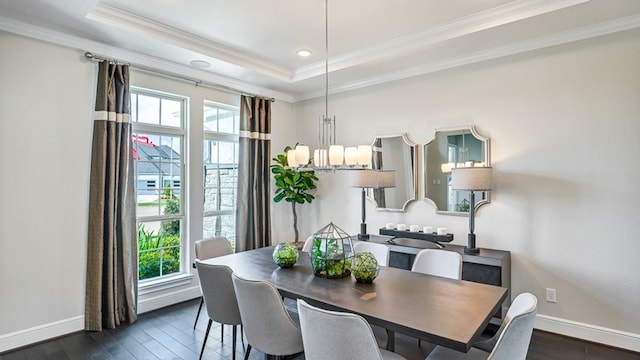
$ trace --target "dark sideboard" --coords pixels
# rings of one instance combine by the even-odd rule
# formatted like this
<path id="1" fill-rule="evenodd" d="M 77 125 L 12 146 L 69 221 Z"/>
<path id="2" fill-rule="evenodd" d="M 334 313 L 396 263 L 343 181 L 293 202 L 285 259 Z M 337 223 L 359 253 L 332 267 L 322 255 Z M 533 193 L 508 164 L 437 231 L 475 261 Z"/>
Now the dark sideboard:
<path id="1" fill-rule="evenodd" d="M 481 248 L 478 255 L 464 254 L 464 246 L 451 244 L 442 244 L 438 245 L 430 241 L 407 237 L 415 234 L 407 232 L 406 237 L 396 237 L 371 234 L 368 241 L 387 245 L 390 249 L 389 266 L 404 269 L 410 270 L 416 255 L 420 250 L 430 248 L 458 252 L 463 259 L 462 279 L 470 281 L 504 287 L 508 290 L 508 294 L 500 312 L 490 322 L 498 326 L 510 303 L 511 295 L 511 265 L 510 252 L 508 251 Z"/>

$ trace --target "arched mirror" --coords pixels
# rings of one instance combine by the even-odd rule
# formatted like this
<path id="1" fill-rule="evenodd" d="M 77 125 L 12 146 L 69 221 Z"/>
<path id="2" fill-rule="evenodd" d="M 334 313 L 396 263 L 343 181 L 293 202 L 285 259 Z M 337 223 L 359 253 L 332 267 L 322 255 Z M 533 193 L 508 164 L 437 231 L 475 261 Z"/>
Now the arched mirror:
<path id="1" fill-rule="evenodd" d="M 490 166 L 490 157 L 489 138 L 479 135 L 473 126 L 463 127 L 437 130 L 433 139 L 424 146 L 424 167 L 425 171 L 424 186 L 424 196 L 436 206 L 437 212 L 441 214 L 462 215 L 468 214 L 470 206 L 469 199 L 469 191 L 453 191 L 450 186 L 451 174 L 451 169 L 457 167 L 484 166 Z M 477 191 L 475 195 L 475 209 L 490 201 L 489 191 Z"/>
<path id="2" fill-rule="evenodd" d="M 369 189 L 368 196 L 373 199 L 377 210 L 394 211 L 404 211 L 409 202 L 417 199 L 418 195 L 417 149 L 417 145 L 408 139 L 406 134 L 399 135 L 377 136 L 372 147 L 372 169 L 377 170 L 395 170 L 395 187 L 380 189 Z"/>

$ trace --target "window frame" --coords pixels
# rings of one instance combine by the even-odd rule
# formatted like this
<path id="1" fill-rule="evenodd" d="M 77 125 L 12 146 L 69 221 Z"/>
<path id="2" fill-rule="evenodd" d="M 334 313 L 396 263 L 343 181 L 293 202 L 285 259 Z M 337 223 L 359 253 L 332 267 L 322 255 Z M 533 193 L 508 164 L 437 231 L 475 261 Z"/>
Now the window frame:
<path id="1" fill-rule="evenodd" d="M 205 124 L 204 111 L 207 106 L 234 112 L 234 116 L 237 120 L 239 125 L 239 107 L 220 103 L 214 101 L 204 100 L 202 105 L 203 113 L 203 125 L 202 123 L 203 136 L 202 140 L 203 146 L 202 160 L 203 174 L 202 178 L 203 194 L 205 194 L 207 189 L 206 182 L 206 165 L 204 157 L 204 150 L 205 142 L 210 141 L 216 141 L 234 143 L 238 152 L 239 136 L 239 126 L 234 126 L 234 130 L 238 130 L 238 133 L 231 133 L 208 130 L 205 129 Z M 236 185 L 235 198 L 233 201 L 233 209 L 229 210 L 206 210 L 205 205 L 206 199 L 203 198 L 202 211 L 203 229 L 202 227 L 203 235 L 206 231 L 205 226 L 206 219 L 218 216 L 232 215 L 235 220 L 235 214 L 237 207 L 237 184 L 238 180 L 237 171 L 239 161 L 235 163 L 236 167 L 235 184 Z M 227 237 L 234 249 L 235 249 L 235 242 L 231 239 L 235 239 L 235 235 L 231 238 Z"/>
<path id="2" fill-rule="evenodd" d="M 187 233 L 187 226 L 188 218 L 186 209 L 188 204 L 188 187 L 187 174 L 189 173 L 187 155 L 189 137 L 188 132 L 190 100 L 188 96 L 184 96 L 136 86 L 130 86 L 131 95 L 141 95 L 176 101 L 180 102 L 181 114 L 179 127 L 144 123 L 137 121 L 138 112 L 136 107 L 136 121 L 132 121 L 132 133 L 159 136 L 171 136 L 180 138 L 179 162 L 180 166 L 180 194 L 179 199 L 180 209 L 179 214 L 163 215 L 154 215 L 140 216 L 136 213 L 136 229 L 140 223 L 158 222 L 176 220 L 180 220 L 180 268 L 178 272 L 146 279 L 139 280 L 139 296 L 160 289 L 165 285 L 176 286 L 187 284 L 191 281 L 192 275 L 189 270 L 188 264 L 189 244 Z M 156 182 L 156 189 L 161 192 L 165 186 Z M 138 190 L 136 177 L 134 182 L 136 189 L 136 199 Z M 139 276 L 140 269 L 138 264 L 136 276 Z M 162 108 L 157 116 L 162 117 Z M 171 179 L 172 185 L 175 180 Z M 138 106 L 138 101 L 134 104 Z"/>

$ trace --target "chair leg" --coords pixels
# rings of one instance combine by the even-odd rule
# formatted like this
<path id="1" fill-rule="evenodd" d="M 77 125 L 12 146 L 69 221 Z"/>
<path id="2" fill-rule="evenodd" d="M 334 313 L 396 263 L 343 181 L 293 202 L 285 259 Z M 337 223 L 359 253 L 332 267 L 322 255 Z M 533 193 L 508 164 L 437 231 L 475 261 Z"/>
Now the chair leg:
<path id="1" fill-rule="evenodd" d="M 199 317 L 204 302 L 204 298 L 202 296 L 201 299 L 198 310 L 195 320 L 193 329 L 194 328 L 195 330 Z"/>
<path id="2" fill-rule="evenodd" d="M 204 339 L 203 338 L 203 343 L 199 359 L 202 359 L 203 354 L 205 349 L 205 347 L 208 337 L 212 323 L 212 321 L 213 320 L 209 319 Z"/>
<path id="3" fill-rule="evenodd" d="M 242 344 L 244 344 L 244 333 L 243 326 L 241 323 L 240 328 L 240 335 Z"/>
<path id="4" fill-rule="evenodd" d="M 223 342 L 224 336 L 224 324 L 221 324 L 221 342 Z"/>
<path id="5" fill-rule="evenodd" d="M 248 360 L 249 359 L 249 355 L 251 351 L 251 347 L 252 348 L 250 344 L 247 345 L 247 351 L 246 349 L 244 360 Z"/>
<path id="6" fill-rule="evenodd" d="M 234 325 L 232 327 L 233 334 L 232 335 L 233 342 L 232 343 L 232 360 L 235 360 L 236 358 L 236 350 L 237 332 L 237 327 L 238 326 Z"/>

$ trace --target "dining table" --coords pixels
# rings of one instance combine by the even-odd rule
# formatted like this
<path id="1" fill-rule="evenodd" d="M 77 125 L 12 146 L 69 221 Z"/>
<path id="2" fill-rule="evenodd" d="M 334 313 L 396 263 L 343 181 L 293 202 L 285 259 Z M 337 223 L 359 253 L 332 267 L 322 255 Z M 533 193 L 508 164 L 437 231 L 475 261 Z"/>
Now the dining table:
<path id="1" fill-rule="evenodd" d="M 275 264 L 272 255 L 274 246 L 256 249 L 204 260 L 204 263 L 229 266 L 238 276 L 247 279 L 268 281 L 274 284 L 284 298 L 302 299 L 311 304 L 329 310 L 355 313 L 365 318 L 369 323 L 386 329 L 388 334 L 387 349 L 394 351 L 394 333 L 399 333 L 466 353 L 477 340 L 507 296 L 507 288 L 473 282 L 438 277 L 390 267 L 381 267 L 378 275 L 372 283 L 358 283 L 353 276 L 332 279 L 314 275 L 309 253 L 300 251 L 297 261 L 291 268 L 281 268 Z"/>

